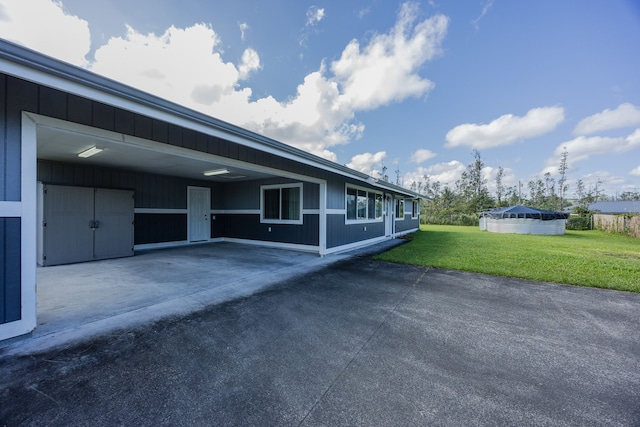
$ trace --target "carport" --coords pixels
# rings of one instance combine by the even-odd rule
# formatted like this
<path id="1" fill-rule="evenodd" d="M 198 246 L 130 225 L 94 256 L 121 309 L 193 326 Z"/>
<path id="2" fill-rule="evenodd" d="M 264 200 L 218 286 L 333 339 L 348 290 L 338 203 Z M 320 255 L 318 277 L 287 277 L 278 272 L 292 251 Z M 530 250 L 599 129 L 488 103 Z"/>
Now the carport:
<path id="1" fill-rule="evenodd" d="M 5 148 L 0 170 L 0 341 L 31 332 L 37 325 L 37 305 L 46 298 L 41 292 L 36 299 L 36 264 L 50 266 L 130 256 L 137 251 L 213 242 L 230 242 L 315 253 L 321 256 L 378 243 L 419 229 L 419 194 L 280 142 L 12 44 L 0 40 L 0 101 L 0 115 L 5 129 L 1 136 Z"/>
<path id="2" fill-rule="evenodd" d="M 85 339 L 92 336 L 130 328 L 171 316 L 184 315 L 211 305 L 247 296 L 265 289 L 273 284 L 314 270 L 347 256 L 337 254 L 322 258 L 310 253 L 274 248 L 268 248 L 229 242 L 219 242 L 162 249 L 137 251 L 133 257 L 37 268 L 37 327 L 32 333 L 16 340 L 30 342 L 20 343 L 22 350 L 44 349 Z M 3 341 L 4 346 L 11 345 L 14 341 Z M 397 245 L 397 241 L 389 241 L 386 245 Z"/>

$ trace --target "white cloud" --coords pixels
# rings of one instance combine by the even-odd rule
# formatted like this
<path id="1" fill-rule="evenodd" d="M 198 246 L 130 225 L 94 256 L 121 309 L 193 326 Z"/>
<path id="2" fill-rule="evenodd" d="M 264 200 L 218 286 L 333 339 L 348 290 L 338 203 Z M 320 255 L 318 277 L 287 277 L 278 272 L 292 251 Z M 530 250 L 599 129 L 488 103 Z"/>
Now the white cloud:
<path id="1" fill-rule="evenodd" d="M 594 155 L 602 155 L 607 154 L 622 153 L 633 149 L 640 148 L 640 127 L 631 134 L 625 137 L 611 137 L 591 136 L 593 137 L 580 136 L 572 140 L 564 142 L 558 145 L 554 151 L 554 156 L 546 160 L 546 166 L 542 173 L 549 172 L 553 174 L 557 174 L 561 154 L 566 148 L 568 155 L 568 163 L 571 168 L 571 165 L 585 160 Z"/>
<path id="2" fill-rule="evenodd" d="M 577 124 L 573 131 L 573 135 L 586 135 L 602 131 L 621 128 L 640 126 L 640 107 L 637 107 L 630 103 L 622 103 L 615 110 L 606 109 L 599 113 L 586 117 Z"/>
<path id="3" fill-rule="evenodd" d="M 319 8 L 315 5 L 311 5 L 308 9 L 306 13 L 307 20 L 306 22 L 306 26 L 313 26 L 320 22 L 325 16 L 325 12 L 324 8 Z"/>
<path id="4" fill-rule="evenodd" d="M 630 171 L 629 174 L 633 176 L 639 176 L 640 178 L 640 164 L 639 166 Z"/>
<path id="5" fill-rule="evenodd" d="M 489 9 L 493 6 L 494 0 L 488 0 L 484 7 L 483 8 L 480 15 L 475 19 L 472 22 L 473 27 L 477 32 L 479 29 L 479 23 L 482 18 L 488 13 Z"/>
<path id="6" fill-rule="evenodd" d="M 404 187 L 408 187 L 413 183 L 424 182 L 424 176 L 428 175 L 431 182 L 439 181 L 442 189 L 446 186 L 454 189 L 455 182 L 459 179 L 467 167 L 459 161 L 453 160 L 448 162 L 440 163 L 426 167 L 419 167 L 413 171 L 404 175 L 403 180 Z"/>
<path id="7" fill-rule="evenodd" d="M 353 169 L 367 174 L 374 177 L 381 177 L 382 160 L 386 157 L 386 151 L 381 151 L 376 153 L 364 153 L 353 156 L 351 160 L 346 166 Z"/>
<path id="8" fill-rule="evenodd" d="M 247 77 L 261 69 L 261 58 L 255 50 L 247 48 L 238 64 L 224 60 L 219 36 L 209 24 L 197 24 L 184 28 L 171 27 L 161 34 L 144 34 L 129 26 L 121 37 L 113 37 L 97 49 L 92 62 L 84 65 L 92 71 L 193 109 L 263 134 L 336 162 L 337 157 L 330 147 L 358 139 L 363 135 L 364 125 L 357 120 L 356 113 L 413 96 L 423 96 L 434 84 L 419 75 L 422 66 L 438 53 L 449 21 L 442 14 L 417 23 L 418 10 L 416 5 L 403 5 L 394 27 L 384 34 L 376 35 L 362 47 L 356 39 L 347 45 L 340 58 L 329 65 L 319 64 L 318 70 L 308 74 L 290 97 L 282 101 L 270 96 L 252 100 L 252 88 L 241 85 Z M 35 0 L 52 7 L 47 16 L 49 28 L 56 28 L 50 32 L 65 38 L 56 39 L 55 46 L 64 49 L 50 54 L 63 58 L 76 44 L 86 46 L 78 56 L 89 50 L 89 34 L 86 22 L 65 15 L 57 2 Z M 22 1 L 4 1 L 4 15 L 12 18 L 11 26 L 33 28 L 31 15 L 15 12 L 24 9 Z M 48 38 L 49 34 L 39 31 L 16 33 L 22 44 L 42 50 L 38 40 Z M 85 31 L 66 30 L 67 25 L 76 21 L 84 24 Z M 317 10 L 315 15 L 317 23 L 327 15 Z"/>
<path id="9" fill-rule="evenodd" d="M 249 27 L 250 26 L 246 23 L 243 22 L 238 24 L 241 34 L 241 40 L 245 41 L 246 32 L 248 31 Z"/>
<path id="10" fill-rule="evenodd" d="M 87 21 L 73 15 L 68 14 L 63 8 L 61 3 L 48 0 L 3 0 L 0 6 L 0 37 L 70 63 L 75 65 L 84 66 L 88 64 L 86 56 L 90 49 L 90 31 Z"/>
<path id="11" fill-rule="evenodd" d="M 362 48 L 357 40 L 352 40 L 343 51 L 341 57 L 331 64 L 331 69 L 342 90 L 339 102 L 357 110 L 373 109 L 391 102 L 424 95 L 435 86 L 432 82 L 417 73 L 422 64 L 434 58 L 440 51 L 440 46 L 448 25 L 448 18 L 442 15 L 437 15 L 414 25 L 417 15 L 417 5 L 406 3 L 402 6 L 395 26 L 388 33 L 375 35 L 368 44 Z"/>
<path id="12" fill-rule="evenodd" d="M 258 70 L 262 68 L 259 55 L 254 49 L 249 48 L 244 51 L 242 57 L 241 63 L 239 66 L 239 79 L 243 80 L 247 78 L 251 72 Z"/>
<path id="13" fill-rule="evenodd" d="M 419 164 L 424 162 L 436 156 L 436 154 L 431 151 L 427 149 L 419 149 L 413 153 L 411 157 L 411 161 Z"/>
<path id="14" fill-rule="evenodd" d="M 560 107 L 542 107 L 530 109 L 524 117 L 515 116 L 511 114 L 504 115 L 487 124 L 462 124 L 450 130 L 446 135 L 446 147 L 466 146 L 478 149 L 492 148 L 511 144 L 516 141 L 539 136 L 552 131 L 564 120 L 564 109 Z"/>

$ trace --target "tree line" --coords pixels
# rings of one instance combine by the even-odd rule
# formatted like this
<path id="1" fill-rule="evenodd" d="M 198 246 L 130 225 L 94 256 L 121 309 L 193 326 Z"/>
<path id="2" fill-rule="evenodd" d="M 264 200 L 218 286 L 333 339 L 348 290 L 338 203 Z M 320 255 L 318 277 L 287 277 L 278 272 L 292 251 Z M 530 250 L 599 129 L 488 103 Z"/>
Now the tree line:
<path id="1" fill-rule="evenodd" d="M 412 184 L 410 189 L 429 198 L 424 207 L 427 214 L 433 216 L 459 214 L 473 215 L 486 210 L 498 207 L 506 207 L 521 204 L 536 208 L 554 211 L 562 211 L 568 207 L 579 208 L 584 211 L 590 203 L 614 199 L 605 194 L 602 187 L 603 182 L 599 179 L 594 183 L 586 184 L 579 179 L 571 190 L 567 182 L 568 160 L 568 153 L 566 147 L 560 155 L 557 180 L 548 172 L 541 178 L 533 179 L 525 183 L 519 181 L 517 185 L 504 186 L 504 170 L 500 165 L 495 180 L 495 191 L 492 195 L 488 190 L 487 181 L 483 176 L 482 171 L 485 165 L 478 150 L 473 151 L 473 161 L 469 163 L 453 187 L 445 185 L 427 175 L 423 175 L 423 180 Z M 616 200 L 640 201 L 640 192 L 625 192 L 614 198 Z"/>

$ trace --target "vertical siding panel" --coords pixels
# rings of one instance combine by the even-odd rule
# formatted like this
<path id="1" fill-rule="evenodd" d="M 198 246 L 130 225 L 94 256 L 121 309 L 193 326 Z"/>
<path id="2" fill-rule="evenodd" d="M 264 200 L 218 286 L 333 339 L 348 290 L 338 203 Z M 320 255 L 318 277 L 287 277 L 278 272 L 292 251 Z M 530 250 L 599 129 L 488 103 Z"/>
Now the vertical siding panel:
<path id="1" fill-rule="evenodd" d="M 37 85 L 9 76 L 7 78 L 6 109 L 5 148 L 5 195 L 4 200 L 11 201 L 19 201 L 21 197 L 21 123 L 22 111 L 37 112 L 38 96 L 38 89 Z"/>
<path id="2" fill-rule="evenodd" d="M 222 141 L 217 138 L 209 136 L 207 136 L 207 142 L 206 149 L 205 151 L 211 154 L 218 155 L 218 154 L 223 155 L 224 155 L 222 149 L 221 150 Z"/>
<path id="3" fill-rule="evenodd" d="M 92 125 L 92 103 L 90 100 L 75 95 L 69 94 L 67 97 L 67 116 L 69 121 L 89 126 Z"/>
<path id="4" fill-rule="evenodd" d="M 40 86 L 39 91 L 39 113 L 51 117 L 63 120 L 67 120 L 67 97 L 65 93 L 45 86 Z"/>
<path id="5" fill-rule="evenodd" d="M 167 143 L 169 140 L 169 132 L 168 123 L 154 119 L 152 121 L 152 134 L 151 139 L 158 142 Z"/>
<path id="6" fill-rule="evenodd" d="M 228 143 L 229 150 L 228 153 L 228 157 L 237 160 L 239 157 L 239 145 L 235 143 Z"/>
<path id="7" fill-rule="evenodd" d="M 134 114 L 134 135 L 141 138 L 146 139 L 152 139 L 152 119 L 138 114 Z"/>
<path id="8" fill-rule="evenodd" d="M 207 152 L 208 145 L 207 142 L 207 137 L 206 135 L 201 133 L 197 133 L 195 136 L 195 150 L 203 152 Z"/>
<path id="9" fill-rule="evenodd" d="M 182 138 L 183 140 L 183 131 L 181 127 L 169 123 L 168 128 L 168 143 L 175 146 L 182 147 L 183 145 Z"/>
<path id="10" fill-rule="evenodd" d="M 98 102 L 93 102 L 92 115 L 92 123 L 95 127 L 111 131 L 115 131 L 115 108 Z"/>
<path id="11" fill-rule="evenodd" d="M 135 117 L 134 113 L 133 113 L 116 108 L 114 116 L 115 123 L 114 124 L 114 130 L 117 132 L 129 135 L 135 135 Z"/>
<path id="12" fill-rule="evenodd" d="M 195 131 L 187 129 L 183 129 L 182 134 L 182 143 L 183 147 L 188 149 L 192 149 L 192 150 L 196 148 L 196 135 Z"/>

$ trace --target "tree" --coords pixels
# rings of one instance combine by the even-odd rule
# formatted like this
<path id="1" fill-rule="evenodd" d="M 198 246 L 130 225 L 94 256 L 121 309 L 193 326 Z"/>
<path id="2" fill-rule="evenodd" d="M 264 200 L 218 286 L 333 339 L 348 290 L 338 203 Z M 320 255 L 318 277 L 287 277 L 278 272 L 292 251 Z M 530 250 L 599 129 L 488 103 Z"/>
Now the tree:
<path id="1" fill-rule="evenodd" d="M 576 190 L 575 194 L 578 200 L 578 204 L 583 207 L 586 207 L 585 199 L 586 193 L 584 183 L 582 179 L 579 179 L 576 184 Z"/>
<path id="2" fill-rule="evenodd" d="M 504 170 L 502 166 L 498 167 L 498 172 L 496 176 L 496 194 L 498 205 L 499 206 L 501 206 L 502 202 L 502 197 L 504 193 L 503 178 L 504 174 Z"/>
<path id="3" fill-rule="evenodd" d="M 559 211 L 563 210 L 564 195 L 568 189 L 568 185 L 566 183 L 566 173 L 568 169 L 568 162 L 567 164 L 568 153 L 566 147 L 563 147 L 563 151 L 560 158 L 560 164 L 559 168 L 560 180 L 558 181 L 559 187 L 559 194 L 560 204 Z"/>
<path id="4" fill-rule="evenodd" d="M 483 178 L 482 171 L 484 167 L 484 163 L 478 150 L 473 150 L 474 161 L 468 164 L 460 179 L 456 183 L 456 192 L 461 196 L 464 206 L 463 211 L 466 213 L 474 213 L 479 212 L 493 205 L 494 203 L 490 196 L 486 185 L 487 180 Z"/>

